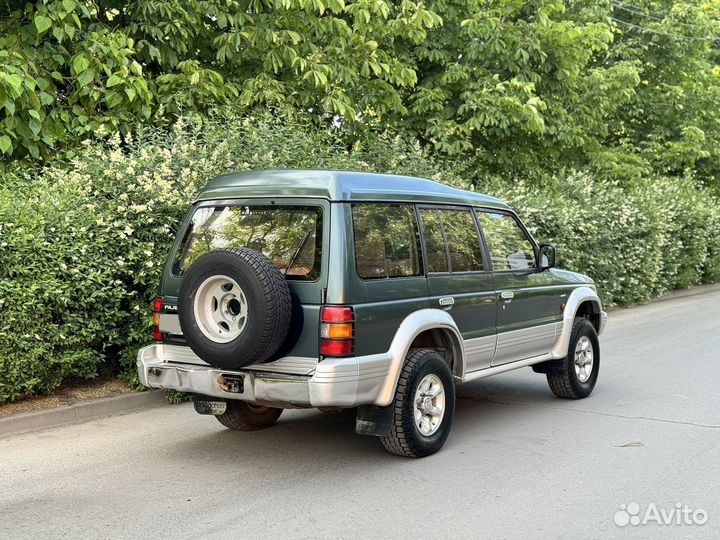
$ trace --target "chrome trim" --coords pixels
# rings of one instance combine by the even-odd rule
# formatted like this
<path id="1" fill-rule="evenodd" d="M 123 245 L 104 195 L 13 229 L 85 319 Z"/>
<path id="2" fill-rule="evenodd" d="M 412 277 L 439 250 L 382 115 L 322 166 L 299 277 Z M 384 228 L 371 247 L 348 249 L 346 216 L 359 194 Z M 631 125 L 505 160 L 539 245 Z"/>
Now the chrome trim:
<path id="1" fill-rule="evenodd" d="M 264 372 L 288 374 L 303 375 L 310 375 L 315 369 L 318 359 L 310 357 L 301 357 L 287 356 L 272 362 L 252 365 L 244 368 L 242 370 L 260 371 Z M 189 346 L 163 344 L 162 353 L 162 360 L 168 362 L 208 366 L 205 362 L 196 355 Z"/>
<path id="2" fill-rule="evenodd" d="M 600 327 L 598 334 L 603 331 L 607 318 L 607 314 L 602 309 L 602 304 L 595 290 L 588 286 L 582 286 L 573 290 L 566 302 L 563 319 L 559 336 L 551 350 L 551 358 L 556 359 L 561 359 L 567 356 L 572 329 L 577 311 L 580 305 L 586 301 L 590 301 L 594 303 L 600 312 Z"/>
<path id="3" fill-rule="evenodd" d="M 170 389 L 196 394 L 227 399 L 234 399 L 257 402 L 278 402 L 293 406 L 309 406 L 308 376 L 280 375 L 275 373 L 257 372 L 242 370 L 236 371 L 222 370 L 205 365 L 179 363 L 165 361 L 164 344 L 155 344 L 143 348 L 139 351 L 137 365 L 140 383 L 147 387 Z M 232 393 L 222 390 L 217 380 L 219 375 L 236 375 L 244 377 L 243 393 Z"/>
<path id="4" fill-rule="evenodd" d="M 313 375 L 297 375 L 267 371 L 271 364 L 263 364 L 236 371 L 221 370 L 202 363 L 185 363 L 178 361 L 197 358 L 189 348 L 163 344 L 154 344 L 141 349 L 138 354 L 137 366 L 140 383 L 147 387 L 171 389 L 214 397 L 250 401 L 269 402 L 302 407 L 345 406 L 349 407 L 362 404 L 377 403 L 378 397 L 389 385 L 391 370 L 391 358 L 388 354 L 332 359 L 321 362 Z M 245 378 L 244 391 L 240 393 L 228 393 L 221 389 L 216 379 L 221 375 L 241 375 Z"/>

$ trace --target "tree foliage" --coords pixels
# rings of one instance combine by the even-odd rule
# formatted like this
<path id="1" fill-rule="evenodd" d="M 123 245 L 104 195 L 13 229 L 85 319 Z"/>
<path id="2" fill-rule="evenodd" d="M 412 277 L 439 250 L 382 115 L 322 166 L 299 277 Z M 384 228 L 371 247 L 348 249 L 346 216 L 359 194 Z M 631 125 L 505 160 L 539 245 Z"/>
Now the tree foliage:
<path id="1" fill-rule="evenodd" d="M 590 167 L 602 178 L 632 182 L 652 174 L 698 177 L 706 183 L 719 186 L 720 4 L 715 0 L 588 0 L 191 0 L 109 1 L 43 0 L 29 3 L 9 2 L 0 27 L 0 153 L 7 160 L 29 157 L 48 159 L 91 134 L 125 133 L 135 122 L 161 123 L 181 115 L 220 113 L 278 105 L 313 112 L 320 127 L 333 120 L 355 134 L 371 126 L 409 132 L 434 151 L 467 160 L 471 171 L 548 180 L 562 168 Z"/>

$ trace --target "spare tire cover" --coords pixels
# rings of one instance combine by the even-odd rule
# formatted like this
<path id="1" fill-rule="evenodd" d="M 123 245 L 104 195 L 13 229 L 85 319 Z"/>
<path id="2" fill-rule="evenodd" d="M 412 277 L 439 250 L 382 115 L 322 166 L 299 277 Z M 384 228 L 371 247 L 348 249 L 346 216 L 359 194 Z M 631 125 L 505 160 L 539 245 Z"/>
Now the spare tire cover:
<path id="1" fill-rule="evenodd" d="M 183 279 L 180 291 L 178 305 L 179 322 L 185 338 L 195 354 L 210 365 L 223 369 L 234 370 L 267 360 L 280 348 L 290 328 L 292 305 L 291 295 L 285 278 L 270 260 L 259 252 L 246 248 L 219 249 L 204 255 L 189 267 Z"/>

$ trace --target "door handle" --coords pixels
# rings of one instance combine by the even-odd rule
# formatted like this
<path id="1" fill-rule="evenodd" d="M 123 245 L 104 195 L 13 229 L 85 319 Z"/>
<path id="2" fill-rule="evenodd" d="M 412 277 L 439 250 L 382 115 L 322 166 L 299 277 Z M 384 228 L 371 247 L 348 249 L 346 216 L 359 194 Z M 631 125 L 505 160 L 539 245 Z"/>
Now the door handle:
<path id="1" fill-rule="evenodd" d="M 512 300 L 514 297 L 514 292 L 512 291 L 502 291 L 500 295 L 501 299 L 506 300 Z"/>
<path id="2" fill-rule="evenodd" d="M 443 297 L 439 298 L 439 304 L 442 306 L 446 307 L 450 307 L 454 305 L 455 301 L 456 300 L 452 297 Z"/>

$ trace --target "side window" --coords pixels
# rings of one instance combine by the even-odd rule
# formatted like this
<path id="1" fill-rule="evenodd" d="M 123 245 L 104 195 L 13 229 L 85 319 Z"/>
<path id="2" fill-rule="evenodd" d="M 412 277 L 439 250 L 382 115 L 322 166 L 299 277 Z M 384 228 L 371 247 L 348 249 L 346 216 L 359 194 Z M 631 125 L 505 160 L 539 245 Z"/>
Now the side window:
<path id="1" fill-rule="evenodd" d="M 485 236 L 494 270 L 521 270 L 535 267 L 534 247 L 517 222 L 511 215 L 500 213 L 479 211 L 477 214 Z"/>
<path id="2" fill-rule="evenodd" d="M 420 252 L 419 232 L 413 204 L 390 204 L 358 203 L 352 205 L 352 216 L 354 236 L 356 267 L 358 275 L 365 279 L 371 279 L 418 276 L 423 274 Z"/>
<path id="3" fill-rule="evenodd" d="M 427 260 L 428 272 L 449 272 L 448 260 L 445 237 L 442 222 L 442 217 L 438 209 L 421 208 L 419 211 L 422 221 L 425 240 L 425 244 Z"/>
<path id="4" fill-rule="evenodd" d="M 425 235 L 429 272 L 457 272 L 482 271 L 484 267 L 478 235 L 472 214 L 470 210 L 448 209 L 424 208 L 419 211 L 422 218 Z"/>

